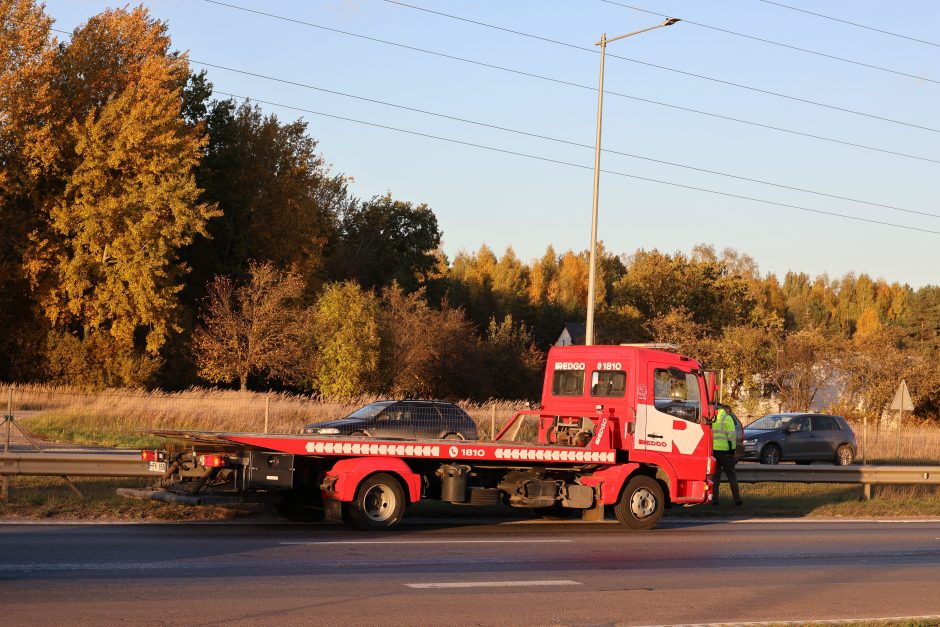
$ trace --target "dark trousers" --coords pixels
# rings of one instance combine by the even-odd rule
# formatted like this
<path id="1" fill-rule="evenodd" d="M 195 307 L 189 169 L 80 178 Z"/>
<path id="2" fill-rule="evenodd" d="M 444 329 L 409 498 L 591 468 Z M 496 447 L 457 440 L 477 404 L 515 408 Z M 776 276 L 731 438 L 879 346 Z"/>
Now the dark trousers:
<path id="1" fill-rule="evenodd" d="M 713 451 L 716 462 L 715 471 L 713 475 L 713 484 L 714 490 L 712 498 L 712 503 L 717 503 L 722 472 L 724 471 L 731 489 L 734 502 L 737 503 L 741 502 L 739 489 L 735 467 L 736 463 L 735 455 L 733 451 Z"/>

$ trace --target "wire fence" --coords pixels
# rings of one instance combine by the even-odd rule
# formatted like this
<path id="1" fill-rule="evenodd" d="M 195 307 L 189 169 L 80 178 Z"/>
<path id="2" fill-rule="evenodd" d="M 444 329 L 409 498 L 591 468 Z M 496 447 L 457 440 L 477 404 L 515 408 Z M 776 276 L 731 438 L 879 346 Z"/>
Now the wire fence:
<path id="1" fill-rule="evenodd" d="M 321 424 L 341 419 L 381 399 L 367 396 L 341 401 L 283 393 L 259 393 L 195 388 L 178 392 L 131 390 L 112 390 L 89 392 L 51 385 L 0 385 L 0 413 L 13 416 L 19 425 L 48 445 L 56 442 L 86 445 L 140 447 L 159 445 L 159 440 L 146 436 L 148 430 L 182 430 L 295 434 L 305 432 L 315 433 Z M 330 434 L 351 435 L 355 429 L 363 435 L 410 438 L 451 436 L 467 439 L 491 440 L 526 405 L 521 402 L 500 401 L 456 403 L 473 424 L 465 428 L 458 415 L 442 403 L 397 403 L 390 401 L 362 414 L 363 424 L 371 421 L 371 426 L 341 428 Z M 886 415 L 883 420 L 851 421 L 858 447 L 857 462 L 865 464 L 940 465 L 940 426 L 911 417 L 898 421 L 896 416 Z M 534 417 L 527 416 L 519 423 L 524 426 L 515 436 L 517 440 L 534 441 L 537 430 Z M 25 443 L 18 429 L 7 429 L 0 437 L 9 438 L 12 445 Z M 743 417 L 745 425 L 757 417 Z"/>

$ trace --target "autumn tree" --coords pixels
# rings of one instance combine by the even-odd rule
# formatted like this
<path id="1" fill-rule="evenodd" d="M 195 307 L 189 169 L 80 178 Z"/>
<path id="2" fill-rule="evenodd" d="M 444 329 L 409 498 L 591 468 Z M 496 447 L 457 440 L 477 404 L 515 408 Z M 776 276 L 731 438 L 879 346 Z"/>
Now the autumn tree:
<path id="1" fill-rule="evenodd" d="M 497 398 L 512 399 L 535 399 L 540 397 L 541 391 L 542 374 L 545 366 L 545 355 L 535 347 L 534 337 L 524 324 L 515 322 L 511 315 L 507 315 L 498 323 L 495 318 L 490 320 L 483 346 L 486 357 L 485 363 L 492 385 L 492 392 Z"/>
<path id="2" fill-rule="evenodd" d="M 827 338 L 820 330 L 808 329 L 787 335 L 775 350 L 774 364 L 768 375 L 776 390 L 782 411 L 807 411 L 818 393 L 824 386 L 835 381 L 841 372 L 840 365 L 844 347 L 839 338 Z"/>
<path id="3" fill-rule="evenodd" d="M 190 171 L 200 158 L 203 142 L 197 131 L 180 119 L 180 91 L 188 72 L 186 59 L 170 53 L 166 27 L 139 9 L 106 11 L 75 30 L 69 43 L 56 47 L 49 84 L 57 106 L 41 113 L 35 146 L 41 146 L 46 165 L 34 172 L 39 178 L 31 198 L 38 217 L 24 263 L 38 304 L 53 329 L 52 343 L 71 337 L 81 340 L 81 348 L 99 353 L 98 368 L 110 369 L 123 384 L 141 383 L 133 372 L 122 372 L 119 365 L 142 353 L 155 360 L 169 335 L 178 331 L 178 297 L 187 267 L 179 262 L 178 251 L 200 233 L 215 210 L 197 200 L 200 192 Z"/>
<path id="4" fill-rule="evenodd" d="M 205 190 L 203 199 L 217 204 L 222 213 L 208 224 L 206 236 L 200 238 L 186 251 L 186 257 L 198 272 L 193 281 L 198 285 L 214 275 L 245 276 L 251 259 L 270 260 L 279 268 L 299 272 L 308 287 L 313 287 L 324 276 L 328 244 L 336 237 L 336 213 L 349 201 L 345 177 L 332 174 L 322 156 L 316 151 L 317 143 L 306 134 L 307 124 L 301 121 L 281 123 L 275 115 L 264 115 L 256 105 L 225 100 L 211 104 L 204 122 L 208 139 L 204 157 L 196 170 L 197 182 Z M 205 97 L 208 87 L 190 82 L 190 90 Z"/>
<path id="5" fill-rule="evenodd" d="M 215 383 L 238 382 L 241 391 L 247 389 L 249 378 L 254 375 L 290 382 L 298 378 L 306 329 L 301 300 L 304 293 L 304 281 L 298 274 L 279 270 L 270 262 L 256 263 L 250 262 L 248 281 L 240 285 L 228 277 L 216 277 L 209 287 L 200 325 L 194 335 L 194 349 L 200 376 Z"/>
<path id="6" fill-rule="evenodd" d="M 356 282 L 328 283 L 317 299 L 309 320 L 308 335 L 311 341 L 312 348 L 307 359 L 311 364 L 312 383 L 319 393 L 327 397 L 349 398 L 370 392 L 381 393 L 378 367 L 380 358 L 379 303 L 374 294 L 361 288 Z"/>
<path id="7" fill-rule="evenodd" d="M 440 311 L 429 307 L 421 291 L 408 293 L 394 284 L 382 292 L 380 320 L 383 346 L 380 373 L 384 374 L 383 388 L 396 397 L 434 397 L 455 399 L 487 396 L 480 340 L 462 310 L 445 305 Z"/>
<path id="8" fill-rule="evenodd" d="M 332 259 L 332 273 L 335 278 L 356 280 L 367 289 L 381 288 L 394 282 L 411 292 L 425 284 L 437 267 L 436 252 L 442 239 L 435 214 L 426 204 L 414 205 L 409 202 L 395 200 L 388 194 L 365 202 L 351 202 L 340 211 L 338 241 Z"/>

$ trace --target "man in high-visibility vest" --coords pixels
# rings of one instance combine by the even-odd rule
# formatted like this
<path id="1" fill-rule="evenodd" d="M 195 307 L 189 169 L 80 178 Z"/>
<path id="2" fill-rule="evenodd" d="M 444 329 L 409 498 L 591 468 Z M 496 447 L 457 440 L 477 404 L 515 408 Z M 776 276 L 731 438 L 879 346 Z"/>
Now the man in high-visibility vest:
<path id="1" fill-rule="evenodd" d="M 716 460 L 716 465 L 713 477 L 713 484 L 714 490 L 712 498 L 712 505 L 718 506 L 719 488 L 722 470 L 728 478 L 735 506 L 742 505 L 735 467 L 736 461 L 735 451 L 737 440 L 735 424 L 728 406 L 723 404 L 718 404 L 718 413 L 712 425 L 713 443 L 713 454 Z"/>

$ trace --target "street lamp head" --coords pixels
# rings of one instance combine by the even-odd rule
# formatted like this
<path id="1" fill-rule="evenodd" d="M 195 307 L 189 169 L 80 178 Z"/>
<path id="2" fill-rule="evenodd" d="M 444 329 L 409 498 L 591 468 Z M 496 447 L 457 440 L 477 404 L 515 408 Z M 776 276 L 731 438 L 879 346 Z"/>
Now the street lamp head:
<path id="1" fill-rule="evenodd" d="M 677 18 L 668 18 L 663 22 L 662 26 L 670 26 L 676 23 L 681 21 L 681 19 Z"/>

